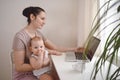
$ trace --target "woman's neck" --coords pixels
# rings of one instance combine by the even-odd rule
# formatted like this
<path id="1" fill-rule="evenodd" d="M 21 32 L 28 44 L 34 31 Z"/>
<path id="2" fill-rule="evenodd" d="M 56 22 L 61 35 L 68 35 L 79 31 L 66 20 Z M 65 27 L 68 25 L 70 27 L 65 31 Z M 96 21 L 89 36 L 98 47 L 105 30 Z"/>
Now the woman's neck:
<path id="1" fill-rule="evenodd" d="M 25 30 L 30 37 L 34 37 L 36 34 L 36 30 L 33 26 L 29 25 L 25 27 Z"/>

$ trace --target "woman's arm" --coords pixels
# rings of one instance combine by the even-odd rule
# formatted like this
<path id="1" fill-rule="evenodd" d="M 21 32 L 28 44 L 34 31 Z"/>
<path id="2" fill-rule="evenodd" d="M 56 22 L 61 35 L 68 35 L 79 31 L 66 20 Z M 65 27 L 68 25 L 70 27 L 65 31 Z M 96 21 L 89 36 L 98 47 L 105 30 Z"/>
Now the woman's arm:
<path id="1" fill-rule="evenodd" d="M 77 51 L 77 47 L 75 48 L 69 48 L 57 46 L 51 42 L 51 41 L 47 39 L 45 42 L 45 45 L 48 49 L 58 51 L 62 52 L 71 51 Z"/>
<path id="2" fill-rule="evenodd" d="M 14 58 L 13 61 L 14 59 L 15 69 L 20 72 L 32 71 L 33 69 L 31 65 L 24 62 L 25 56 L 25 51 L 14 51 L 13 54 L 14 57 L 12 58 Z"/>

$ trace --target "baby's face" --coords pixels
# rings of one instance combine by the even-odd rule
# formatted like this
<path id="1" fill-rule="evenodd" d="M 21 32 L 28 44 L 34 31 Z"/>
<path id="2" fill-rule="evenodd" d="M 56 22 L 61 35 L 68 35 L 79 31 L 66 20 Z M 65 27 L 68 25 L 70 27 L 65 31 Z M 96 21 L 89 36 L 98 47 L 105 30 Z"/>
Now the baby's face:
<path id="1" fill-rule="evenodd" d="M 40 53 L 44 51 L 45 49 L 45 47 L 43 41 L 42 40 L 40 41 L 32 41 L 31 48 L 31 52 L 32 50 L 33 54 L 38 55 L 38 53 Z"/>

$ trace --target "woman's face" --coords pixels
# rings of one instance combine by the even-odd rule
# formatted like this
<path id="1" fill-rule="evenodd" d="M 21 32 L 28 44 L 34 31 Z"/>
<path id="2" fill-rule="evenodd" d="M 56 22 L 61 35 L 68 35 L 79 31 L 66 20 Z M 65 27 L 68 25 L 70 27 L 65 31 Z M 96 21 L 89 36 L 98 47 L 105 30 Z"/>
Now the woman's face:
<path id="1" fill-rule="evenodd" d="M 44 26 L 46 18 L 46 13 L 42 11 L 43 12 L 38 13 L 40 14 L 36 16 L 36 17 L 32 22 L 35 27 L 40 29 Z"/>

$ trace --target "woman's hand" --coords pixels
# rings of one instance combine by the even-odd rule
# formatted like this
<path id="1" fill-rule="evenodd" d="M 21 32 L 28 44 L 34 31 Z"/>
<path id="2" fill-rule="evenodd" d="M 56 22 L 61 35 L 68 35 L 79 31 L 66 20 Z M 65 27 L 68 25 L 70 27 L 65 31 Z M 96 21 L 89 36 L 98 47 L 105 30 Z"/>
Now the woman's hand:
<path id="1" fill-rule="evenodd" d="M 85 48 L 83 47 L 78 47 L 76 50 L 76 52 L 84 52 Z"/>

